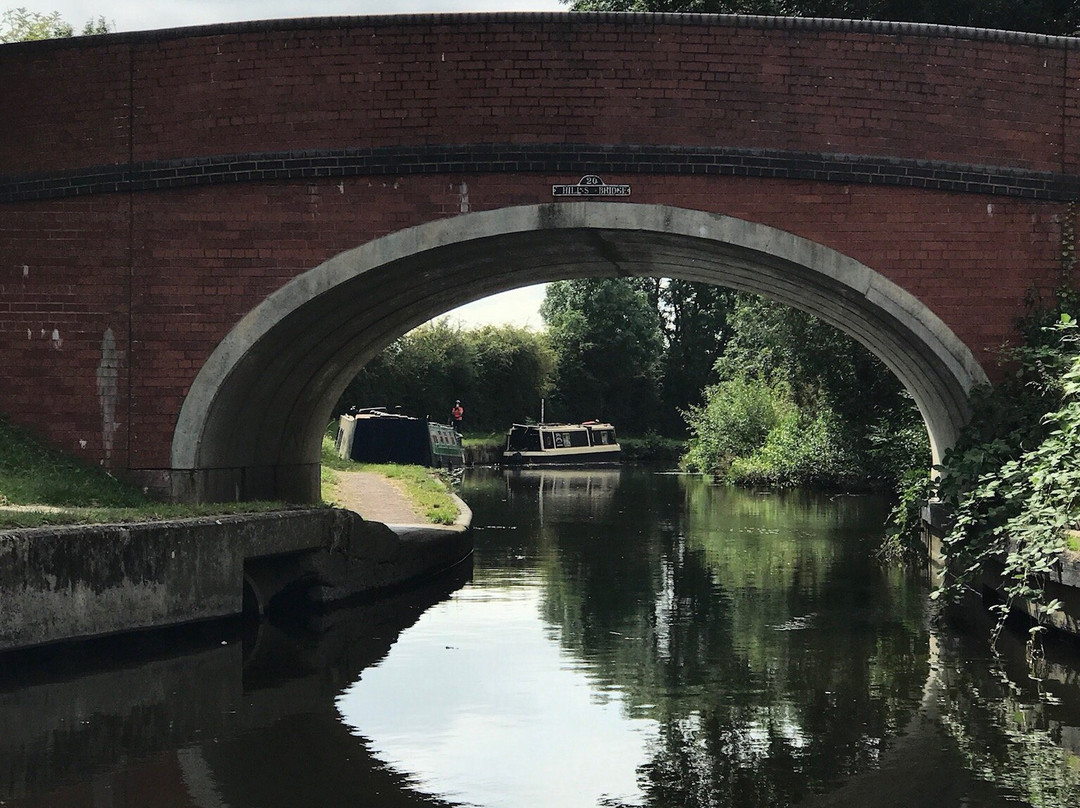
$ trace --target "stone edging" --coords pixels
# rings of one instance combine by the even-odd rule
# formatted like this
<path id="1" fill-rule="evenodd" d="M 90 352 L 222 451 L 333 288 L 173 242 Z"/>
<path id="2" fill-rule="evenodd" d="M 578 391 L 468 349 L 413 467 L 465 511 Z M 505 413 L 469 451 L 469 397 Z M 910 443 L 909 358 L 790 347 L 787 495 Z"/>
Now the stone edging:
<path id="1" fill-rule="evenodd" d="M 297 18 L 240 22 L 4 44 L 3 48 L 60 49 L 102 44 L 143 44 L 186 38 L 241 35 L 265 32 L 387 27 L 491 25 L 555 25 L 690 26 L 722 27 L 803 32 L 838 32 L 884 36 L 947 38 L 1080 50 L 1080 38 L 1001 30 L 907 22 L 726 14 L 627 12 L 567 12 L 490 12 L 414 14 Z"/>

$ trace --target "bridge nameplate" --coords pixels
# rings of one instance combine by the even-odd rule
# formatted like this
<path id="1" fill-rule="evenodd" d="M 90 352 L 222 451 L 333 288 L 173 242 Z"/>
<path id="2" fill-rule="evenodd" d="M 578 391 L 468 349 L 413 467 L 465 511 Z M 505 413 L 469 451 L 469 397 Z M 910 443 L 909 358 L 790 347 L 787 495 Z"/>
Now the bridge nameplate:
<path id="1" fill-rule="evenodd" d="M 569 196 L 630 196 L 630 185 L 607 185 L 598 175 L 586 175 L 581 178 L 577 184 L 571 185 L 552 185 L 552 192 L 554 197 Z"/>

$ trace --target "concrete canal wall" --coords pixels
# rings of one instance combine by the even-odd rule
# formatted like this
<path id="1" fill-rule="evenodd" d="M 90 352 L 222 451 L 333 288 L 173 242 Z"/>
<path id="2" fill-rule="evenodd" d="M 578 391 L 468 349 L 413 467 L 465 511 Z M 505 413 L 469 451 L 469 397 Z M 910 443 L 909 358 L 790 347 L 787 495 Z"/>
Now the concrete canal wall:
<path id="1" fill-rule="evenodd" d="M 398 585 L 454 566 L 472 553 L 469 509 L 459 502 L 462 514 L 455 526 L 390 526 L 365 520 L 351 511 L 324 508 L 146 523 L 39 528 L 0 532 L 0 651 L 236 615 L 248 607 L 264 613 L 277 595 L 302 588 L 309 599 L 324 604 Z"/>
<path id="2" fill-rule="evenodd" d="M 1040 615 L 1028 601 L 1012 603 L 1014 609 L 1028 614 L 1063 632 L 1080 637 L 1080 552 L 1065 550 L 1059 557 L 1050 574 L 1041 582 L 1045 591 L 1046 601 L 1059 600 L 1062 605 L 1061 611 L 1048 615 Z M 923 508 L 923 529 L 929 560 L 932 584 L 939 585 L 947 571 L 941 549 L 941 543 L 948 530 L 950 517 L 946 509 L 939 504 L 933 503 Z M 982 582 L 985 592 L 1000 596 L 1003 589 L 1001 578 L 1003 564 L 996 569 L 985 573 Z"/>

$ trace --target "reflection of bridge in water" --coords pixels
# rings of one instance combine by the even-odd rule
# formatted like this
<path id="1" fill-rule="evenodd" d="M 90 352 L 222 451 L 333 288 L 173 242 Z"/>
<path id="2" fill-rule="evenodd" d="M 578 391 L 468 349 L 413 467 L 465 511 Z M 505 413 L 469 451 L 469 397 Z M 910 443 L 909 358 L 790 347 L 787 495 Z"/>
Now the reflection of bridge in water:
<path id="1" fill-rule="evenodd" d="M 337 697 L 389 651 L 395 640 L 429 608 L 467 580 L 467 570 L 449 580 L 375 604 L 352 608 L 286 631 L 264 625 L 257 636 L 245 638 L 222 628 L 166 637 L 157 655 L 150 640 L 126 660 L 98 669 L 80 670 L 78 654 L 58 655 L 33 668 L 6 660 L 0 687 L 0 799 L 7 805 L 64 806 L 75 804 L 129 808 L 166 804 L 210 808 L 253 805 L 290 807 L 312 803 L 311 783 L 320 782 L 319 803 L 324 808 L 344 808 L 378 793 L 388 805 L 440 806 L 448 803 L 410 792 L 408 775 L 369 757 L 362 739 L 351 735 L 334 705 Z M 983 633 L 937 629 L 930 633 L 930 668 L 921 703 L 871 769 L 804 803 L 809 808 L 871 805 L 892 808 L 961 806 L 964 794 L 982 793 L 970 770 L 992 772 L 1023 799 L 1024 780 L 1080 755 L 1080 715 L 1018 698 L 989 670 L 985 654 L 965 664 L 957 653 L 963 644 L 985 643 Z M 1080 673 L 1075 656 L 1050 663 L 1048 689 L 1077 691 Z M 1016 640 L 1004 659 L 1023 682 L 1023 651 Z M 1009 805 L 987 784 L 981 808 Z M 1076 794 L 1077 782 L 1061 781 L 1057 795 Z M 940 765 L 942 755 L 956 760 L 953 768 Z"/>
<path id="2" fill-rule="evenodd" d="M 736 704 L 719 740 L 735 749 L 701 747 L 701 770 L 753 765 L 775 720 L 796 755 L 770 758 L 760 771 L 775 765 L 809 768 L 836 743 L 844 750 L 823 781 L 799 768 L 795 780 L 828 790 L 808 798 L 807 807 L 897 808 L 1001 805 L 1001 785 L 1020 798 L 1036 783 L 1068 806 L 1079 785 L 1067 759 L 1080 751 L 1080 666 L 1076 655 L 1051 646 L 1045 689 L 1062 703 L 1008 687 L 992 671 L 985 645 L 985 613 L 977 610 L 957 632 L 948 624 L 925 630 L 925 593 L 884 576 L 870 584 L 886 594 L 842 599 L 850 580 L 840 577 L 838 589 L 818 589 L 823 564 L 799 564 L 809 555 L 830 564 L 837 558 L 809 524 L 833 525 L 837 508 L 800 508 L 789 535 L 760 529 L 769 511 L 783 507 L 785 497 L 733 497 L 714 487 L 650 483 L 674 509 L 702 516 L 726 500 L 725 516 L 706 525 L 662 520 L 633 537 L 644 495 L 633 483 L 635 469 L 531 470 L 485 477 L 484 497 L 508 501 L 501 515 L 521 514 L 522 529 L 546 521 L 534 544 L 513 541 L 524 531 L 493 529 L 470 591 L 446 605 L 438 603 L 468 581 L 468 570 L 421 591 L 280 627 L 264 624 L 248 636 L 219 626 L 92 647 L 86 655 L 68 650 L 4 657 L 0 672 L 0 800 L 14 806 L 139 808 L 148 805 L 354 808 L 378 793 L 381 807 L 447 805 L 415 790 L 407 756 L 393 766 L 372 757 L 380 739 L 351 734 L 338 700 L 396 645 L 400 651 L 415 641 L 396 642 L 429 607 L 445 608 L 444 625 L 463 623 L 462 602 L 497 604 L 483 619 L 512 635 L 496 583 L 524 566 L 546 582 L 532 595 L 545 611 L 539 617 L 596 696 L 619 691 L 632 711 L 666 731 Z M 777 688 L 771 701 L 745 702 L 742 689 L 691 703 L 665 694 L 676 678 L 716 693 L 721 680 L 736 679 L 739 689 Z M 804 615 L 800 594 L 814 589 L 839 602 L 797 630 L 775 622 L 778 615 Z M 1007 634 L 1006 672 L 1022 686 L 1026 672 L 1021 641 Z M 429 671 L 438 688 L 468 687 L 475 674 L 460 682 L 436 665 Z M 440 739 L 429 702 L 417 699 L 411 710 L 428 718 L 422 732 Z M 456 645 L 451 628 L 433 640 L 439 655 Z M 764 594 L 773 574 L 795 585 L 776 588 L 778 599 Z M 892 613 L 885 601 L 905 597 L 904 607 Z M 861 621 L 875 623 L 873 633 L 859 633 Z M 516 553 L 537 551 L 537 564 Z M 661 617 L 661 606 L 672 606 L 671 620 Z"/>

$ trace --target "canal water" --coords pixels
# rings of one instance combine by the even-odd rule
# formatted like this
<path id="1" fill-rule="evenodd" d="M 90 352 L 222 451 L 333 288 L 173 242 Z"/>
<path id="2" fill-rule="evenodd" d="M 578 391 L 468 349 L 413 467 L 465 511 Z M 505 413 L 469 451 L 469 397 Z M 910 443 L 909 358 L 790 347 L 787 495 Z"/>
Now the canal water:
<path id="1" fill-rule="evenodd" d="M 1080 658 L 1073 643 L 1050 643 L 1034 681 L 1023 656 L 1022 633 L 1007 631 L 997 661 L 987 651 L 988 624 L 981 609 L 934 620 L 922 576 L 880 566 L 873 558 L 886 510 L 881 498 L 753 493 L 712 486 L 697 478 L 627 468 L 591 471 L 470 470 L 461 491 L 473 510 L 477 553 L 471 565 L 419 588 L 330 613 L 253 626 L 222 624 L 0 658 L 0 805 L 129 808 L 327 808 L 367 806 L 476 806 L 480 808 L 847 806 L 851 807 L 1080 806 Z"/>

